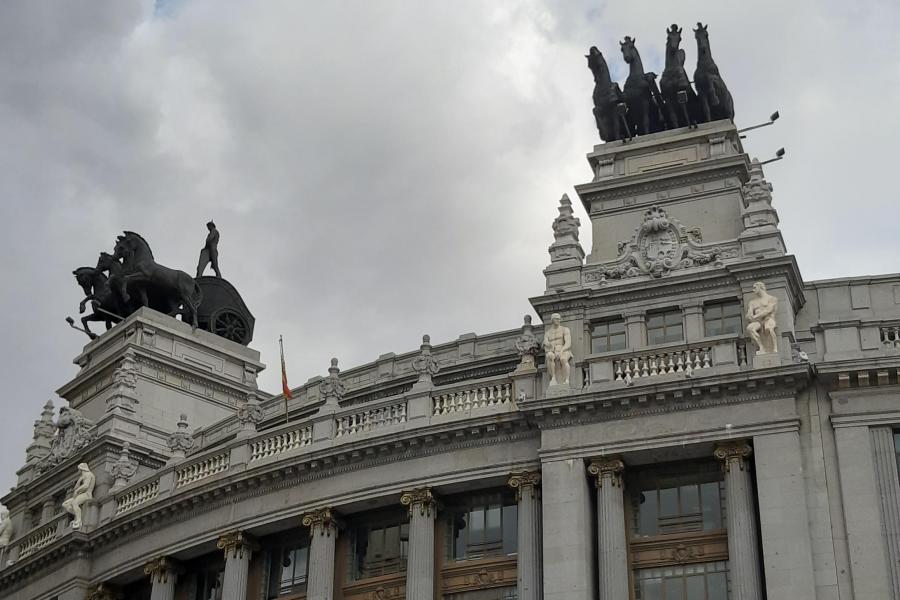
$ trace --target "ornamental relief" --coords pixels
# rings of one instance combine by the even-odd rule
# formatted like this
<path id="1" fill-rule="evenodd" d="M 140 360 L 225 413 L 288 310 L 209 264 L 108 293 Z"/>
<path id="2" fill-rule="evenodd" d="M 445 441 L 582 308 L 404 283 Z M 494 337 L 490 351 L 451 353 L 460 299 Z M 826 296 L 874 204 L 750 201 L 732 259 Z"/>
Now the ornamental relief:
<path id="1" fill-rule="evenodd" d="M 703 244 L 701 231 L 697 228 L 687 228 L 676 219 L 668 216 L 667 212 L 659 206 L 653 206 L 644 213 L 643 221 L 630 241 L 621 241 L 618 246 L 619 256 L 611 263 L 598 265 L 584 273 L 584 282 L 605 281 L 609 279 L 626 279 L 646 275 L 656 278 L 664 276 L 675 270 L 714 263 L 720 265 L 722 260 L 739 256 L 739 244 L 735 242 L 720 244 Z"/>

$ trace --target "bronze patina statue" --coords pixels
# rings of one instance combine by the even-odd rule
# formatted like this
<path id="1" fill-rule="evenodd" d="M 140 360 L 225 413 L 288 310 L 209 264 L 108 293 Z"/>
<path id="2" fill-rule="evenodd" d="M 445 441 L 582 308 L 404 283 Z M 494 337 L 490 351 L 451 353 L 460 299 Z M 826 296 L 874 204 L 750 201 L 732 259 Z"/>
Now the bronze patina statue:
<path id="1" fill-rule="evenodd" d="M 684 67 L 685 53 L 680 47 L 682 30 L 674 23 L 667 31 L 667 38 L 665 58 L 665 67 L 660 80 L 661 93 L 665 104 L 665 114 L 669 127 L 674 128 L 690 126 L 696 124 L 697 98 Z"/>
<path id="2" fill-rule="evenodd" d="M 654 92 L 658 95 L 655 81 L 656 75 L 652 73 L 645 73 L 640 55 L 635 45 L 635 40 L 627 35 L 620 44 L 624 60 L 629 66 L 630 70 L 629 75 L 624 85 L 624 95 L 628 110 L 628 119 L 634 134 L 648 134 L 664 129 L 659 116 L 660 112 L 656 102 Z"/>
<path id="3" fill-rule="evenodd" d="M 707 27 L 698 22 L 698 28 L 694 30 L 697 42 L 698 56 L 697 67 L 694 74 L 694 81 L 697 88 L 701 107 L 705 121 L 724 119 L 734 120 L 734 109 L 732 97 L 720 74 L 717 66 L 711 55 Z"/>
<path id="4" fill-rule="evenodd" d="M 596 123 L 601 140 L 607 142 L 631 137 L 625 115 L 624 97 L 618 83 L 612 82 L 607 64 L 601 52 L 595 46 L 590 48 L 589 52 L 586 56 L 589 68 L 593 74 L 595 83 L 593 94 L 594 107 L 593 111 Z"/>
<path id="5" fill-rule="evenodd" d="M 79 313 L 84 314 L 87 302 L 91 302 L 93 313 L 80 318 L 84 329 L 92 340 L 97 337 L 89 328 L 88 322 L 105 322 L 107 331 L 111 328 L 113 323 L 121 319 L 123 312 L 118 296 L 113 293 L 106 275 L 98 268 L 85 266 L 73 271 L 77 282 L 82 288 L 86 297 L 79 303 Z"/>
<path id="6" fill-rule="evenodd" d="M 217 247 L 219 240 L 219 233 L 213 221 L 209 221 L 206 226 L 209 232 L 207 236 L 204 248 L 201 250 L 197 270 L 197 278 L 201 277 L 207 265 L 211 265 L 216 277 L 222 278 L 218 263 L 218 252 Z"/>

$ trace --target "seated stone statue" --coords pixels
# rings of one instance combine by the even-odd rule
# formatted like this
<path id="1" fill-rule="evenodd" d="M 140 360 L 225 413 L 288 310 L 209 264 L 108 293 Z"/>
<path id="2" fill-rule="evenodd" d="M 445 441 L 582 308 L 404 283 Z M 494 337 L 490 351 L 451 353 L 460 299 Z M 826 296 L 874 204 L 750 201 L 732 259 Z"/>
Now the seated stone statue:
<path id="1" fill-rule="evenodd" d="M 751 338 L 758 348 L 757 355 L 778 353 L 775 315 L 777 310 L 777 298 L 767 293 L 765 283 L 757 282 L 752 286 L 755 296 L 748 304 L 747 318 L 750 322 L 746 329 Z"/>
<path id="2" fill-rule="evenodd" d="M 4 506 L 0 504 L 0 549 L 6 548 L 9 544 L 13 533 L 12 524 L 9 514 L 9 510 Z"/>
<path id="3" fill-rule="evenodd" d="M 72 493 L 72 496 L 64 501 L 62 505 L 63 509 L 74 517 L 71 525 L 73 529 L 79 529 L 82 525 L 82 507 L 88 501 L 93 499 L 93 492 L 96 479 L 86 463 L 80 463 L 78 467 L 80 474 Z"/>
<path id="4" fill-rule="evenodd" d="M 569 385 L 570 366 L 568 362 L 572 359 L 571 346 L 571 333 L 569 328 L 561 325 L 561 315 L 555 312 L 551 317 L 551 325 L 546 329 L 543 342 L 547 369 L 550 376 L 550 386 Z"/>

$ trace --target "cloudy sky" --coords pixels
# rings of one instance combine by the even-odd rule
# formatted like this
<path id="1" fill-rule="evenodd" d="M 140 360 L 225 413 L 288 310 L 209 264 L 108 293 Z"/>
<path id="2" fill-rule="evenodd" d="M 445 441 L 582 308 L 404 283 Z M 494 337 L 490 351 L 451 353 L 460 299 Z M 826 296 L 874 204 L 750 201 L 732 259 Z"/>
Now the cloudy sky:
<path id="1" fill-rule="evenodd" d="M 783 119 L 749 138 L 747 150 L 765 159 L 784 145 L 788 158 L 767 168 L 786 240 L 806 279 L 893 272 L 898 270 L 897 143 L 900 126 L 900 7 L 895 2 L 749 1 L 364 1 L 110 0 L 7 0 L 0 4 L 0 249 L 3 282 L 0 299 L 5 335 L 2 365 L 4 423 L 0 443 L 0 487 L 12 484 L 41 407 L 76 371 L 71 361 L 87 339 L 64 324 L 82 298 L 70 271 L 94 262 L 124 228 L 142 232 L 161 263 L 192 272 L 211 217 L 219 224 L 222 272 L 240 291 L 258 320 L 254 345 L 270 367 L 260 382 L 266 390 L 278 391 L 277 336 L 283 332 L 292 385 L 324 372 L 332 355 L 346 367 L 416 347 L 423 332 L 442 343 L 466 332 L 484 333 L 518 326 L 530 308 L 526 298 L 541 293 L 558 196 L 590 178 L 584 156 L 598 140 L 591 115 L 592 80 L 583 56 L 590 45 L 600 46 L 620 80 L 625 78 L 616 40 L 635 36 L 647 69 L 660 72 L 665 29 L 672 22 L 683 24 L 690 73 L 697 55 L 688 25 L 708 21 L 714 55 L 735 99 L 738 125 L 749 126 L 779 108 Z M 589 248 L 591 232 L 583 226 L 582 241 Z"/>

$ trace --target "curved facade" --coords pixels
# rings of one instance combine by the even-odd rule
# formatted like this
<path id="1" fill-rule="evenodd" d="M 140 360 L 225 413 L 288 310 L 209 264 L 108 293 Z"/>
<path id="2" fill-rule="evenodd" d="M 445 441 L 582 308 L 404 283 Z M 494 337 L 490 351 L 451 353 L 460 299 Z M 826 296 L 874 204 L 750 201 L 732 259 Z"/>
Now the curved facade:
<path id="1" fill-rule="evenodd" d="M 264 367 L 257 352 L 144 308 L 84 347 L 78 375 L 57 392 L 65 401 L 58 417 L 49 403 L 39 419 L 15 488 L 2 499 L 10 512 L 0 571 L 0 597 L 39 600 L 275 600 L 433 600 L 900 599 L 900 486 L 897 469 L 900 345 L 900 275 L 806 282 L 785 248 L 762 165 L 749 159 L 731 122 L 721 121 L 597 146 L 588 156 L 593 178 L 576 188 L 593 226 L 593 246 L 587 255 L 578 240 L 580 224 L 567 197 L 561 200 L 543 289 L 530 300 L 542 324 L 437 343 L 341 371 L 335 359 L 326 373 L 293 391 L 290 401 L 257 390 L 256 376 Z M 65 509 L 83 462 L 96 479 L 77 528 Z"/>

